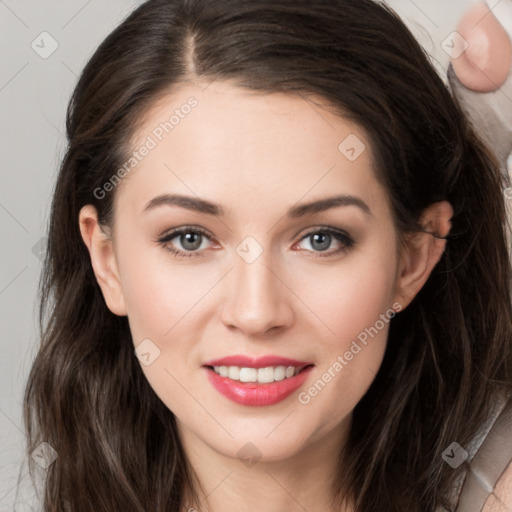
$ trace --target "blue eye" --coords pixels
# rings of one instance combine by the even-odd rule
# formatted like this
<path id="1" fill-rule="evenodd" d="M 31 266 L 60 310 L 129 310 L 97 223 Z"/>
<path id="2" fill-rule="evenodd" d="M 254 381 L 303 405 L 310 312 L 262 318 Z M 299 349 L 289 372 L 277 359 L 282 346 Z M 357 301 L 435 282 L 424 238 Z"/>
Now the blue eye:
<path id="1" fill-rule="evenodd" d="M 208 245 L 206 241 L 211 239 L 207 232 L 203 229 L 184 226 L 184 227 L 177 228 L 157 240 L 164 248 L 179 258 L 187 258 L 199 256 L 203 256 Z M 323 257 L 332 256 L 346 251 L 354 245 L 353 239 L 346 232 L 331 228 L 318 228 L 314 231 L 310 231 L 299 240 L 299 244 L 305 240 L 309 240 L 311 248 L 308 252 L 319 253 L 315 256 Z M 339 246 L 337 249 L 328 251 L 334 240 Z M 182 249 L 176 247 L 177 242 L 181 245 Z"/>
<path id="2" fill-rule="evenodd" d="M 206 232 L 202 229 L 186 227 L 182 227 L 174 230 L 157 241 L 173 254 L 180 258 L 185 257 L 200 256 L 204 254 L 204 252 L 199 252 L 198 249 L 203 249 L 202 244 L 205 238 L 209 238 Z M 184 250 L 177 249 L 169 244 L 173 239 L 178 239 Z"/>
<path id="3" fill-rule="evenodd" d="M 323 257 L 330 256 L 346 251 L 354 245 L 354 241 L 347 233 L 329 228 L 322 228 L 315 231 L 311 231 L 303 236 L 300 240 L 299 243 L 305 240 L 309 240 L 310 245 L 315 253 L 321 253 L 325 252 L 327 254 L 318 254 L 317 256 Z M 339 242 L 340 247 L 334 250 L 327 252 L 333 241 Z"/>

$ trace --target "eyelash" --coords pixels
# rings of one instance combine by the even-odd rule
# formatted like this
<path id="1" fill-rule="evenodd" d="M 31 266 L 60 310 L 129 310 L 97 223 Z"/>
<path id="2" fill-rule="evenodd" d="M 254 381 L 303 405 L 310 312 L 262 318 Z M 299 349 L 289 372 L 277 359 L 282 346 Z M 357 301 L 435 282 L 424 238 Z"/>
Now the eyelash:
<path id="1" fill-rule="evenodd" d="M 180 258 L 200 257 L 205 254 L 205 250 L 199 251 L 181 251 L 169 246 L 169 242 L 181 234 L 190 234 L 188 233 L 200 234 L 210 239 L 209 235 L 204 229 L 195 227 L 185 226 L 173 230 L 155 241 L 161 245 L 167 250 L 172 253 L 175 257 Z M 355 242 L 348 234 L 343 231 L 327 227 L 320 227 L 310 231 L 301 237 L 297 243 L 299 243 L 315 234 L 331 235 L 337 240 L 342 243 L 342 248 L 330 252 L 324 251 L 305 251 L 318 253 L 317 257 L 330 257 L 347 251 L 353 246 Z"/>

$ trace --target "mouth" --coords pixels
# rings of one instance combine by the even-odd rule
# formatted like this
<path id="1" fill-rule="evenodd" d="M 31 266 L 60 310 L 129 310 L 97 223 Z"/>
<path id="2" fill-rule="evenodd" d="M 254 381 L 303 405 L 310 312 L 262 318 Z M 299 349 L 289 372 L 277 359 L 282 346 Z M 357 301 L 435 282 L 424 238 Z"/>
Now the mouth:
<path id="1" fill-rule="evenodd" d="M 227 364 L 206 364 L 202 366 L 210 383 L 216 391 L 231 401 L 244 406 L 268 406 L 276 404 L 284 400 L 303 385 L 314 368 L 314 364 L 290 360 L 286 360 L 287 364 L 281 364 L 269 365 L 268 359 L 242 363 L 238 357 L 236 362 L 246 365 L 251 364 L 251 366 L 240 366 L 233 364 L 233 359 L 226 358 L 221 361 Z M 285 362 L 281 357 L 279 362 Z"/>
<path id="2" fill-rule="evenodd" d="M 253 367 L 228 365 L 206 365 L 203 366 L 221 377 L 227 378 L 233 381 L 244 383 L 269 384 L 293 378 L 308 368 L 314 366 L 312 363 L 299 366 L 295 366 L 291 365 L 287 366 L 282 365 L 262 367 L 258 368 Z"/>

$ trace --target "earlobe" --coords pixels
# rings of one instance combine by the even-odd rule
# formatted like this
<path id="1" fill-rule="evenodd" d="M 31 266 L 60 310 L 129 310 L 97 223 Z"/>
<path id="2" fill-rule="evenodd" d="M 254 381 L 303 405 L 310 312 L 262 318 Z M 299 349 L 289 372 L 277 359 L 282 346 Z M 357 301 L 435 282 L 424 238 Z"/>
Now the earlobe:
<path id="1" fill-rule="evenodd" d="M 79 217 L 79 225 L 82 238 L 89 251 L 91 262 L 96 279 L 102 291 L 106 303 L 111 312 L 120 316 L 125 316 L 127 313 L 116 260 L 113 248 L 113 243 L 109 235 L 103 231 L 98 221 L 96 209 L 91 205 L 86 205 L 80 210 Z"/>
<path id="2" fill-rule="evenodd" d="M 421 289 L 425 283 L 444 252 L 447 242 L 446 238 L 450 231 L 453 212 L 451 205 L 446 200 L 431 205 L 424 210 L 420 218 L 420 222 L 425 232 L 418 232 L 408 236 L 401 256 L 396 287 L 397 292 L 395 298 L 401 305 L 403 309 L 407 307 Z"/>

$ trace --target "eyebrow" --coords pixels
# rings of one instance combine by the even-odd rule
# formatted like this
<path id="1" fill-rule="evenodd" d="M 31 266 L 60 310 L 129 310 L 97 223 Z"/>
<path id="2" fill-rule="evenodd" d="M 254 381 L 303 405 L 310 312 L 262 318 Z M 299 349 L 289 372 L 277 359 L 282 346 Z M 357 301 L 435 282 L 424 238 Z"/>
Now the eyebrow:
<path id="1" fill-rule="evenodd" d="M 209 215 L 221 217 L 225 215 L 224 209 L 219 205 L 206 200 L 195 197 L 176 194 L 162 194 L 150 200 L 146 205 L 143 212 L 146 212 L 161 206 L 178 206 L 190 210 Z M 297 218 L 322 212 L 336 207 L 355 206 L 359 208 L 368 215 L 372 215 L 369 207 L 363 200 L 355 196 L 344 194 L 329 197 L 311 202 L 293 206 L 288 210 L 287 215 L 290 218 Z"/>

